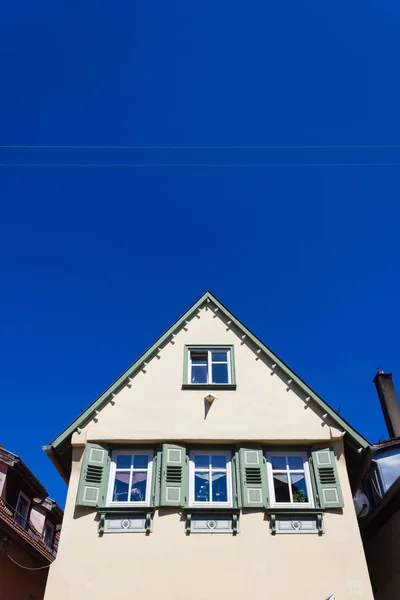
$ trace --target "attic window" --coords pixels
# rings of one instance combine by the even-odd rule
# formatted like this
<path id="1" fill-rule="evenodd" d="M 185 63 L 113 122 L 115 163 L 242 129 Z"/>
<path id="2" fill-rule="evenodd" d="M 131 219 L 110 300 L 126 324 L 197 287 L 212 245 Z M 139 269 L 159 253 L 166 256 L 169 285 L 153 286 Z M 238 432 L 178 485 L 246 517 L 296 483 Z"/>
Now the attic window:
<path id="1" fill-rule="evenodd" d="M 202 346 L 198 347 L 186 347 L 185 376 L 185 383 L 191 386 L 210 386 L 231 385 L 233 383 L 233 356 L 232 347 L 222 347 L 216 346 L 209 347 Z"/>

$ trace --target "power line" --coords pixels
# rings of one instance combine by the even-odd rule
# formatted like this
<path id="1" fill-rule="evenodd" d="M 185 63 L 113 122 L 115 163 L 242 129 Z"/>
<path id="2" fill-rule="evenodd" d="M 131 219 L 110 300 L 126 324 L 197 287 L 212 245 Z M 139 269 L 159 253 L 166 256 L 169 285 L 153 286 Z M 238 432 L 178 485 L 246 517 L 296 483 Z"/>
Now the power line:
<path id="1" fill-rule="evenodd" d="M 36 571 L 46 569 L 50 568 L 50 564 L 38 567 L 29 567 L 22 565 L 14 559 L 9 555 L 6 549 L 5 548 L 4 552 L 8 559 L 14 563 L 14 564 L 23 569 L 31 571 Z"/>
<path id="2" fill-rule="evenodd" d="M 10 163 L 8 164 L 0 164 L 0 168 L 11 168 L 30 167 L 35 168 L 39 167 L 54 168 L 58 167 L 63 168 L 67 167 L 74 168 L 82 168 L 86 167 L 101 168 L 194 168 L 285 168 L 305 168 L 328 167 L 399 167 L 400 163 L 305 163 L 283 164 L 272 163 L 270 164 L 75 164 L 55 163 L 51 164 L 39 163 Z"/>
<path id="3" fill-rule="evenodd" d="M 95 149 L 144 150 L 148 149 L 152 150 L 191 149 L 196 149 L 200 150 L 209 149 L 237 149 L 241 150 L 258 149 L 269 149 L 273 150 L 286 149 L 384 149 L 399 149 L 400 145 L 393 145 L 203 145 L 110 145 L 0 145 L 0 149 Z"/>

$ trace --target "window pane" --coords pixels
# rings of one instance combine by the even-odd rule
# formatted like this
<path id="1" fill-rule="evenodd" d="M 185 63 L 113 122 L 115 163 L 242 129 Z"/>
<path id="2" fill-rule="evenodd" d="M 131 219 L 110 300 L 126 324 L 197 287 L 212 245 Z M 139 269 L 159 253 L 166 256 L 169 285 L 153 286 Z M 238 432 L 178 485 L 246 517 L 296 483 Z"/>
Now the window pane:
<path id="1" fill-rule="evenodd" d="M 228 383 L 228 365 L 225 363 L 213 363 L 212 368 L 212 383 Z"/>
<path id="2" fill-rule="evenodd" d="M 209 455 L 204 455 L 198 454 L 194 456 L 195 469 L 196 468 L 209 468 L 209 459 L 210 459 Z"/>
<path id="3" fill-rule="evenodd" d="M 227 362 L 227 352 L 225 351 L 223 352 L 212 352 L 212 362 Z"/>
<path id="4" fill-rule="evenodd" d="M 200 384 L 203 383 L 207 383 L 207 365 L 201 366 L 192 365 L 192 368 L 191 383 L 196 383 Z"/>
<path id="5" fill-rule="evenodd" d="M 113 496 L 113 501 L 122 502 L 126 502 L 128 499 L 128 494 L 129 480 L 130 472 L 126 473 L 117 473 L 114 485 Z"/>
<path id="6" fill-rule="evenodd" d="M 46 541 L 51 542 L 53 538 L 53 531 L 54 531 L 51 526 L 47 525 L 46 524 L 45 537 Z"/>
<path id="7" fill-rule="evenodd" d="M 208 359 L 208 356 L 207 351 L 191 351 L 190 355 L 192 363 L 198 363 L 203 364 L 207 363 Z"/>
<path id="8" fill-rule="evenodd" d="M 226 456 L 222 455 L 215 455 L 211 456 L 211 464 L 213 468 L 221 468 L 226 469 Z"/>
<path id="9" fill-rule="evenodd" d="M 149 456 L 147 455 L 134 455 L 133 458 L 133 466 L 134 468 L 138 468 L 147 469 L 149 460 Z"/>
<path id="10" fill-rule="evenodd" d="M 146 497 L 147 472 L 134 472 L 133 474 L 131 491 L 130 500 L 134 502 L 135 501 L 144 501 Z"/>
<path id="11" fill-rule="evenodd" d="M 207 473 L 199 473 L 195 472 L 195 501 L 204 502 L 209 502 L 210 498 L 209 497 L 209 480 L 208 482 L 209 474 Z"/>
<path id="12" fill-rule="evenodd" d="M 305 478 L 304 475 L 300 475 L 292 474 L 291 476 L 292 488 L 293 502 L 301 503 L 308 502 L 308 496 Z"/>
<path id="13" fill-rule="evenodd" d="M 300 456 L 289 456 L 288 458 L 289 468 L 295 470 L 302 470 L 304 469 L 303 462 L 303 458 Z"/>
<path id="14" fill-rule="evenodd" d="M 278 470 L 286 470 L 286 457 L 284 456 L 271 456 L 271 460 L 272 468 Z"/>
<path id="15" fill-rule="evenodd" d="M 275 495 L 276 502 L 290 502 L 290 495 L 289 490 L 288 479 L 287 474 L 274 474 L 273 476 Z"/>
<path id="16" fill-rule="evenodd" d="M 132 460 L 132 455 L 117 455 L 116 464 L 117 468 L 130 468 Z"/>
<path id="17" fill-rule="evenodd" d="M 214 473 L 212 476 L 212 502 L 227 502 L 227 479 L 226 474 L 218 473 Z"/>

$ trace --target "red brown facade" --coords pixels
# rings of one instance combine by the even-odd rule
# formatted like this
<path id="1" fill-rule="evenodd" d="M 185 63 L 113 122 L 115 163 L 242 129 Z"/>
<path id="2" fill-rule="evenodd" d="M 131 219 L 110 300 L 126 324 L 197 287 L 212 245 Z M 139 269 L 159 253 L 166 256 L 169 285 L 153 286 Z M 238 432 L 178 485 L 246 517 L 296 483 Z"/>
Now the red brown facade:
<path id="1" fill-rule="evenodd" d="M 41 600 L 44 596 L 49 566 L 56 557 L 63 513 L 57 503 L 49 498 L 45 488 L 18 456 L 0 447 L 0 600 Z"/>

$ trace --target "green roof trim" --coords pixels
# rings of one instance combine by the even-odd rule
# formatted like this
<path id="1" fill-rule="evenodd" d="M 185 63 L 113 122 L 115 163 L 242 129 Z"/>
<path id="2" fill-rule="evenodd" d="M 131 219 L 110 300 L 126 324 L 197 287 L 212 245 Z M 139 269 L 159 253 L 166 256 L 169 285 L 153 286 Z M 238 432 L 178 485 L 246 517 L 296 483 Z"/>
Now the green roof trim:
<path id="1" fill-rule="evenodd" d="M 205 303 L 212 303 L 237 327 L 255 344 L 261 349 L 274 364 L 304 392 L 313 399 L 315 403 L 339 425 L 353 441 L 357 447 L 364 449 L 370 446 L 369 442 L 353 428 L 300 378 L 214 296 L 210 291 L 206 291 L 195 304 L 194 304 L 142 355 L 108 388 L 60 434 L 51 442 L 51 446 L 57 453 L 61 453 L 69 444 L 70 438 L 75 430 L 82 427 L 93 417 L 94 411 L 110 400 L 110 396 L 125 385 L 129 377 L 133 376 L 136 372 L 144 367 L 143 363 L 147 361 L 158 352 L 159 347 L 163 345 L 179 327 L 183 326 L 188 318 Z"/>

